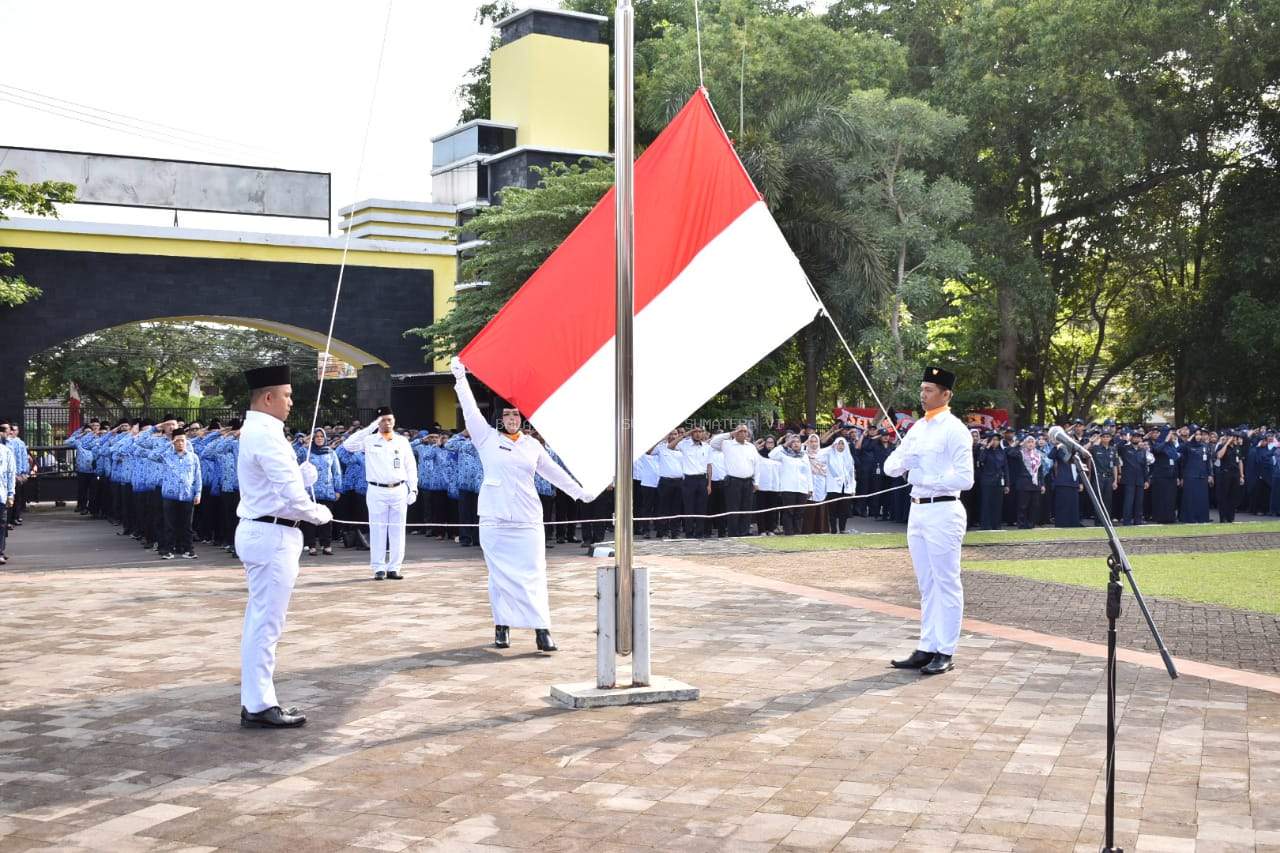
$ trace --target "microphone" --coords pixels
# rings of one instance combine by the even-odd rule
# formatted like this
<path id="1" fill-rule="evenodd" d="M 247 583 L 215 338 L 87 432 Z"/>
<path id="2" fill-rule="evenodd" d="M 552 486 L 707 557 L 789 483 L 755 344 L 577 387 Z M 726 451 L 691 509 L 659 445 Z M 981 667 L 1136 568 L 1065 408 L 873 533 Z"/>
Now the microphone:
<path id="1" fill-rule="evenodd" d="M 1066 449 L 1073 453 L 1086 457 L 1090 456 L 1089 452 L 1061 427 L 1056 425 L 1050 428 L 1048 432 L 1048 437 L 1051 442 L 1058 446 Z"/>

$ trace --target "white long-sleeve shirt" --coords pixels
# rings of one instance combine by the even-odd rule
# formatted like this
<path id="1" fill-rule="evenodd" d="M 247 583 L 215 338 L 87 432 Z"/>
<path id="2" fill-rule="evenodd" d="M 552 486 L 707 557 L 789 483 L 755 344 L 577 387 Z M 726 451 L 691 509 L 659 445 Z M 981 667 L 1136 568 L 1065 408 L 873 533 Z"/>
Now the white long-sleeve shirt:
<path id="1" fill-rule="evenodd" d="M 388 439 L 377 433 L 378 423 L 376 418 L 372 423 L 343 440 L 342 447 L 350 452 L 364 452 L 366 480 L 371 484 L 385 484 L 404 483 L 411 495 L 416 494 L 418 487 L 416 459 L 408 440 L 402 436 L 394 434 Z"/>
<path id="2" fill-rule="evenodd" d="M 642 487 L 652 488 L 657 486 L 659 478 L 657 451 L 643 454 L 633 463 L 633 479 L 639 481 Z"/>
<path id="3" fill-rule="evenodd" d="M 238 518 L 253 519 L 265 516 L 322 523 L 329 512 L 313 501 L 306 491 L 296 455 L 283 433 L 283 422 L 263 412 L 248 411 L 240 432 L 237 459 L 237 474 L 239 489 Z"/>
<path id="4" fill-rule="evenodd" d="M 478 408 L 467 378 L 461 377 L 456 380 L 455 388 L 470 437 L 481 458 L 484 476 L 478 499 L 478 515 L 481 522 L 500 522 L 508 524 L 541 525 L 543 520 L 542 504 L 534 485 L 534 472 L 576 500 L 584 500 L 588 495 L 572 477 L 553 460 L 543 445 L 531 436 L 520 434 L 513 440 L 490 425 Z"/>
<path id="5" fill-rule="evenodd" d="M 974 481 L 972 439 L 967 427 L 947 409 L 930 418 L 917 421 L 906 434 L 901 443 L 884 462 L 884 473 L 895 478 L 907 472 L 913 498 L 927 498 L 943 496 L 959 496 L 959 492 L 972 488 Z"/>
<path id="6" fill-rule="evenodd" d="M 715 436 L 709 442 L 713 449 L 723 452 L 725 472 L 727 476 L 738 478 L 753 478 L 756 472 L 756 468 L 761 458 L 755 445 L 749 441 L 740 443 L 729 433 L 723 433 Z"/>
<path id="7" fill-rule="evenodd" d="M 677 443 L 677 448 L 681 454 L 681 465 L 683 477 L 707 477 L 707 467 L 710 463 L 711 448 L 707 442 L 696 443 L 689 436 Z"/>
<path id="8" fill-rule="evenodd" d="M 761 492 L 779 492 L 781 465 L 776 459 L 762 458 L 757 462 L 754 486 Z"/>
<path id="9" fill-rule="evenodd" d="M 656 453 L 660 478 L 683 479 L 683 455 L 680 450 L 671 448 L 664 442 L 658 445 Z"/>
<path id="10" fill-rule="evenodd" d="M 780 466 L 779 471 L 778 491 L 799 493 L 807 496 L 814 491 L 814 481 L 811 464 L 807 453 L 802 450 L 800 457 L 792 456 L 780 445 L 770 452 L 770 458 L 778 462 Z"/>

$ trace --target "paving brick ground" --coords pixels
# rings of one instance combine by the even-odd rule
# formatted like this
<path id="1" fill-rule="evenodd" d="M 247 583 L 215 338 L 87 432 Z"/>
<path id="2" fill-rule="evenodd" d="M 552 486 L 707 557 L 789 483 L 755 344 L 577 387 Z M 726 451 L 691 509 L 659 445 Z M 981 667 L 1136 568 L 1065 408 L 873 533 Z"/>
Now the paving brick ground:
<path id="1" fill-rule="evenodd" d="M 589 678 L 593 669 L 593 570 L 588 560 L 553 556 L 550 573 L 559 655 L 536 655 L 529 632 L 518 632 L 512 651 L 493 650 L 482 568 L 476 559 L 414 560 L 403 583 L 374 583 L 344 559 L 303 570 L 280 655 L 280 693 L 313 716 L 306 729 L 288 732 L 243 731 L 237 727 L 237 645 L 244 595 L 240 573 L 219 564 L 136 566 L 122 552 L 109 569 L 6 570 L 0 622 L 0 850 L 559 850 L 622 851 L 957 850 L 1094 851 L 1100 843 L 1104 683 L 1101 660 L 967 633 L 956 673 L 929 680 L 887 669 L 885 659 L 913 644 L 913 622 L 721 579 L 654 557 L 655 671 L 689 680 L 704 691 L 699 703 L 579 712 L 560 709 L 546 699 L 550 683 Z M 1173 682 L 1149 668 L 1121 668 L 1120 842 L 1127 850 L 1280 851 L 1280 695 L 1197 678 Z"/>

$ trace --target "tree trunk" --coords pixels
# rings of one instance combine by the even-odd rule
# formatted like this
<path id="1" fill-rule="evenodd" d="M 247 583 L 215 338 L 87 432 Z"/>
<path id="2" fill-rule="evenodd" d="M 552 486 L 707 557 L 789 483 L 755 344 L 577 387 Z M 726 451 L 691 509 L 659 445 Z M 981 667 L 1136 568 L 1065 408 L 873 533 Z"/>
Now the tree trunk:
<path id="1" fill-rule="evenodd" d="M 1014 319 L 1013 294 L 1010 285 L 997 282 L 997 302 L 999 321 L 999 340 L 997 356 L 995 388 L 1006 394 L 1009 400 L 1015 399 L 1017 370 L 1018 333 Z M 1017 410 L 1010 413 L 1012 425 L 1017 426 Z"/>
<path id="2" fill-rule="evenodd" d="M 804 335 L 805 382 L 806 396 L 806 422 L 816 425 L 817 421 L 818 376 L 817 361 L 817 330 L 812 324 Z"/>

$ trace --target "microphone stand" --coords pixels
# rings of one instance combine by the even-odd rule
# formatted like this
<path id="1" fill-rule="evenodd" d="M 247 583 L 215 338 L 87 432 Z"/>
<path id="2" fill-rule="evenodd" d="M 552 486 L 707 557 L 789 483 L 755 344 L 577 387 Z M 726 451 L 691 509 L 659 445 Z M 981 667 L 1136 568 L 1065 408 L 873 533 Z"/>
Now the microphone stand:
<path id="1" fill-rule="evenodd" d="M 1109 508 L 1104 505 L 1096 479 L 1090 480 L 1089 473 L 1092 467 L 1092 456 L 1075 452 L 1070 448 L 1061 444 L 1057 445 L 1069 453 L 1094 508 L 1096 517 L 1106 531 L 1111 551 L 1107 561 L 1109 572 L 1106 611 L 1108 621 L 1106 677 L 1107 683 L 1107 715 L 1105 835 L 1101 853 L 1123 853 L 1122 849 L 1115 845 L 1115 767 L 1116 731 L 1117 621 L 1121 614 L 1121 598 L 1123 590 L 1119 577 L 1123 573 L 1152 635 L 1170 678 L 1177 679 L 1178 672 L 1138 588 L 1127 556 L 1111 519 Z"/>

